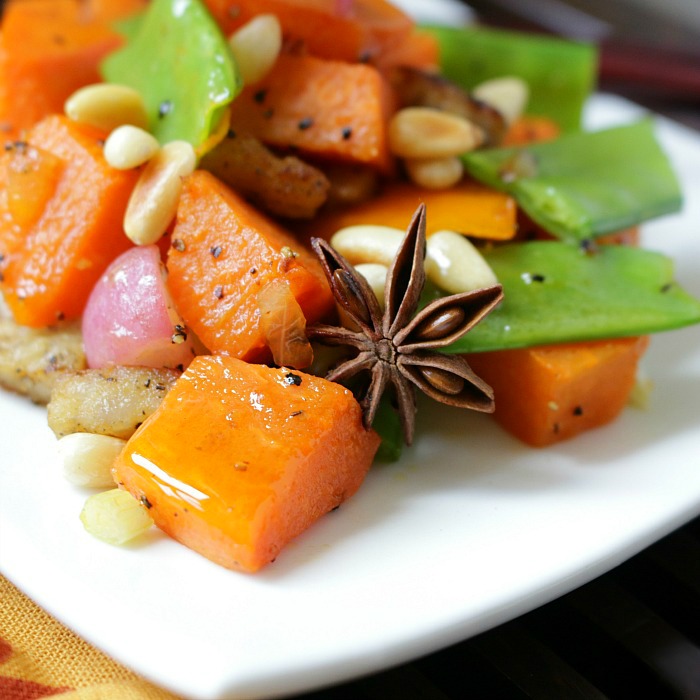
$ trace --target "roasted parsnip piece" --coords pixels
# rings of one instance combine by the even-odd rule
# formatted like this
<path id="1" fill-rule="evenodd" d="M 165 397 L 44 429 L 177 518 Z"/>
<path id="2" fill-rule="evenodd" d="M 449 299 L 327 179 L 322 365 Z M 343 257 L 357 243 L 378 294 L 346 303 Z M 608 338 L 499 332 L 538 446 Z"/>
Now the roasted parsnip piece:
<path id="1" fill-rule="evenodd" d="M 58 438 L 76 432 L 96 433 L 125 439 L 131 436 L 138 426 L 159 406 L 161 401 L 180 373 L 175 370 L 120 366 L 102 369 L 88 369 L 62 377 L 55 385 L 48 407 L 48 424 Z"/>
<path id="2" fill-rule="evenodd" d="M 27 396 L 36 403 L 45 404 L 49 401 L 52 389 L 58 378 L 66 373 L 83 369 L 86 365 L 79 325 L 73 324 L 41 329 L 30 328 L 18 325 L 11 319 L 0 315 L 0 385 L 6 388 Z"/>

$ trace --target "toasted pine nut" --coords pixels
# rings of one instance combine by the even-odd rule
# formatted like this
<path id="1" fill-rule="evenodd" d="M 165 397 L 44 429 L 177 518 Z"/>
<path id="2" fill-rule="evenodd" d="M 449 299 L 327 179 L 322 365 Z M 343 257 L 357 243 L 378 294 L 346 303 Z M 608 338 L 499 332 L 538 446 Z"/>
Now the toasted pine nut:
<path id="1" fill-rule="evenodd" d="M 91 496 L 87 499 L 79 518 L 87 531 L 99 539 L 113 545 L 123 545 L 134 539 L 148 530 L 154 524 L 145 507 L 128 492 L 120 489 L 115 488 Z"/>
<path id="2" fill-rule="evenodd" d="M 404 237 L 404 232 L 397 228 L 375 225 L 353 225 L 339 230 L 331 238 L 331 245 L 353 265 L 365 263 L 377 263 L 390 266 Z"/>
<path id="3" fill-rule="evenodd" d="M 113 130 L 106 140 L 104 148 L 104 155 L 107 162 L 111 167 L 121 170 L 126 170 L 138 167 L 152 158 L 160 147 L 159 142 L 152 134 L 138 127 L 130 125 L 122 125 Z"/>
<path id="4" fill-rule="evenodd" d="M 263 14 L 254 17 L 229 37 L 229 44 L 244 84 L 249 85 L 257 82 L 264 77 L 277 60 L 282 46 L 282 34 L 280 22 L 274 14 Z"/>
<path id="5" fill-rule="evenodd" d="M 62 437 L 58 442 L 58 453 L 63 463 L 63 475 L 75 486 L 84 486 L 88 488 L 107 488 L 115 485 L 112 476 L 112 462 L 121 451 L 126 441 L 107 435 L 97 435 L 93 433 L 72 433 Z"/>
<path id="6" fill-rule="evenodd" d="M 384 308 L 384 293 L 388 268 L 386 265 L 375 263 L 365 263 L 354 266 L 356 271 L 365 278 L 380 304 L 380 307 Z"/>
<path id="7" fill-rule="evenodd" d="M 88 433 L 73 433 L 58 439 L 58 452 L 62 461 L 64 474 L 68 481 L 77 486 L 93 488 L 106 488 L 114 486 L 114 480 L 112 476 L 111 469 L 113 462 L 124 446 L 126 441 L 115 437 Z"/>
<path id="8" fill-rule="evenodd" d="M 192 145 L 185 141 L 172 141 L 160 148 L 143 170 L 131 195 L 124 221 L 124 229 L 128 237 L 137 245 L 146 245 L 154 243 L 159 240 L 176 214 L 179 198 L 182 187 L 182 178 L 192 173 L 196 164 L 196 157 Z"/>
<path id="9" fill-rule="evenodd" d="M 99 83 L 86 86 L 79 89 L 70 96 L 65 103 L 64 110 L 67 116 L 75 121 L 92 125 L 105 130 L 110 131 L 124 124 L 130 124 L 145 129 L 149 126 L 145 104 L 139 92 L 129 86 L 105 83 Z"/>
<path id="10" fill-rule="evenodd" d="M 500 112 L 509 126 L 524 112 L 529 96 L 529 88 L 526 82 L 516 77 L 506 76 L 485 81 L 473 88 L 472 93 L 474 97 L 490 105 Z"/>
<path id="11" fill-rule="evenodd" d="M 499 283 L 492 269 L 474 246 L 464 235 L 451 231 L 438 231 L 427 238 L 427 249 L 425 261 L 426 276 L 437 286 L 446 291 L 454 294 L 491 286 Z"/>
<path id="12" fill-rule="evenodd" d="M 464 171 L 462 161 L 456 156 L 432 159 L 406 159 L 404 163 L 407 173 L 412 181 L 416 184 L 429 189 L 446 189 L 458 183 L 462 178 Z"/>
<path id="13" fill-rule="evenodd" d="M 408 107 L 398 111 L 390 120 L 388 134 L 390 149 L 394 155 L 405 158 L 442 158 L 456 156 L 473 150 L 483 143 L 484 135 L 479 127 L 463 117 L 436 109 L 427 107 Z"/>

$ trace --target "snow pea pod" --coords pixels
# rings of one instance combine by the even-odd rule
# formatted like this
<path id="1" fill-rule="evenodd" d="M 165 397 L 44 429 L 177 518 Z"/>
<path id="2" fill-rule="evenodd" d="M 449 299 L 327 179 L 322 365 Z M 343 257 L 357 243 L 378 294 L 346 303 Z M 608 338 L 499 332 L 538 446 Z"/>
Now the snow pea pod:
<path id="1" fill-rule="evenodd" d="M 426 30 L 433 34 L 439 41 L 441 71 L 447 77 L 465 88 L 470 89 L 484 80 L 510 75 L 520 77 L 529 84 L 530 98 L 527 113 L 549 116 L 565 131 L 579 129 L 581 122 L 582 109 L 595 84 L 597 72 L 597 52 L 594 45 L 545 36 L 478 27 L 425 26 Z"/>
<path id="2" fill-rule="evenodd" d="M 673 262 L 663 254 L 628 246 L 605 245 L 593 248 L 575 246 L 557 241 L 536 241 L 527 243 L 507 244 L 483 253 L 504 287 L 504 302 L 466 335 L 449 347 L 448 352 L 476 352 L 537 345 L 641 335 L 669 330 L 700 322 L 700 301 L 686 292 L 673 279 Z"/>
<path id="3" fill-rule="evenodd" d="M 128 37 L 128 42 L 123 48 L 108 56 L 100 66 L 105 81 L 129 85 L 138 90 L 146 102 L 151 129 L 161 143 L 177 139 L 187 140 L 196 147 L 203 143 L 215 130 L 226 107 L 242 89 L 242 83 L 226 39 L 201 0 L 154 0 L 140 20 L 121 28 Z"/>
<path id="4" fill-rule="evenodd" d="M 680 210 L 682 196 L 678 180 L 667 157 L 655 137 L 652 119 L 645 118 L 634 123 L 594 132 L 578 132 L 565 135 L 554 141 L 513 148 L 487 149 L 466 154 L 463 158 L 466 168 L 474 178 L 511 194 L 526 213 L 547 231 L 564 240 L 580 241 L 635 225 L 643 221 Z"/>

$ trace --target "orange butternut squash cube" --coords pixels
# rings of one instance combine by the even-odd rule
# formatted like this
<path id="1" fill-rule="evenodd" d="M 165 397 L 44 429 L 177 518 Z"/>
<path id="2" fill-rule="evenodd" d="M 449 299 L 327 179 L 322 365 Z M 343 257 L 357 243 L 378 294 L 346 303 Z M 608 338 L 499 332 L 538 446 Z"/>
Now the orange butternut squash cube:
<path id="1" fill-rule="evenodd" d="M 270 72 L 258 83 L 245 89 L 231 105 L 231 127 L 252 134 L 265 143 L 276 147 L 298 149 L 302 154 L 338 161 L 363 164 L 387 171 L 393 162 L 388 148 L 387 121 L 395 107 L 392 92 L 382 74 L 374 66 L 321 59 L 313 56 L 282 54 Z"/>
<path id="2" fill-rule="evenodd" d="M 145 0 L 11 0 L 5 3 L 0 41 L 0 120 L 6 138 L 17 138 L 26 129 L 50 114 L 61 113 L 66 99 L 78 88 L 100 81 L 99 62 L 108 53 L 119 47 L 123 40 L 111 25 L 112 21 L 143 9 L 146 5 Z"/>
<path id="3" fill-rule="evenodd" d="M 213 561 L 229 568 L 253 573 L 274 560 L 288 542 L 356 492 L 369 469 L 380 440 L 376 433 L 363 427 L 360 406 L 349 391 L 323 379 L 287 369 L 248 364 L 229 356 L 198 356 L 175 383 L 156 412 L 133 435 L 115 464 L 115 480 L 148 506 L 157 525 L 174 538 Z"/>
<path id="4" fill-rule="evenodd" d="M 13 145 L 0 156 L 0 253 L 2 257 L 2 279 L 0 286 L 16 321 L 20 324 L 35 327 L 48 326 L 61 319 L 74 319 L 81 315 L 92 287 L 111 261 L 132 245 L 123 231 L 122 222 L 128 199 L 138 176 L 138 171 L 118 171 L 109 166 L 103 157 L 103 145 L 106 133 L 99 129 L 74 122 L 64 116 L 52 115 L 42 120 L 31 129 L 24 141 Z M 22 160 L 26 161 L 24 168 L 18 167 Z"/>
<path id="5" fill-rule="evenodd" d="M 169 284 L 176 306 L 188 325 L 213 354 L 227 354 L 250 361 L 267 361 L 271 356 L 262 327 L 258 293 L 268 285 L 279 280 L 288 285 L 309 324 L 318 320 L 333 309 L 333 298 L 317 258 L 289 233 L 264 215 L 208 172 L 197 171 L 185 180 L 168 256 Z"/>
<path id="6" fill-rule="evenodd" d="M 334 233 L 343 227 L 362 224 L 381 225 L 405 230 L 418 206 L 424 202 L 428 212 L 426 232 L 428 236 L 437 231 L 447 229 L 477 238 L 496 240 L 508 240 L 516 237 L 518 210 L 515 200 L 507 194 L 494 190 L 471 180 L 465 179 L 455 186 L 441 190 L 430 189 L 407 183 L 399 182 L 386 185 L 379 195 L 351 207 L 334 209 L 321 214 L 308 223 L 300 223 L 297 228 L 307 235 L 330 239 Z"/>
<path id="7" fill-rule="evenodd" d="M 635 382 L 638 362 L 648 345 L 648 336 L 547 346 L 473 354 L 466 357 L 470 365 L 494 389 L 496 405 L 494 417 L 505 429 L 530 446 L 541 447 L 571 438 L 585 431 L 605 424 L 615 419 L 624 407 Z"/>

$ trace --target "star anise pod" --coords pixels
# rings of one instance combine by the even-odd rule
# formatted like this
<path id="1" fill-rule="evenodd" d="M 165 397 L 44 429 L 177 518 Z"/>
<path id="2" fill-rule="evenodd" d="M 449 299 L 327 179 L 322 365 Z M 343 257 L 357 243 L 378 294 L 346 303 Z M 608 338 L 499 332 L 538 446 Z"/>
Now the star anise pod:
<path id="1" fill-rule="evenodd" d="M 503 295 L 500 285 L 444 297 L 433 301 L 416 314 L 425 281 L 424 259 L 426 251 L 425 206 L 421 204 L 415 213 L 387 276 L 384 312 L 365 279 L 326 241 L 315 237 L 311 243 L 320 260 L 339 308 L 343 326 L 317 324 L 307 329 L 308 338 L 326 345 L 351 347 L 357 352 L 329 371 L 325 378 L 344 384 L 360 373 L 369 373 L 369 382 L 355 394 L 362 407 L 365 427 L 371 427 L 383 392 L 393 386 L 405 442 L 410 445 L 413 439 L 416 408 L 415 387 L 439 402 L 484 412 L 493 412 L 494 401 L 492 388 L 476 375 L 462 356 L 445 354 L 437 351 L 464 335 L 499 303 Z"/>

